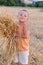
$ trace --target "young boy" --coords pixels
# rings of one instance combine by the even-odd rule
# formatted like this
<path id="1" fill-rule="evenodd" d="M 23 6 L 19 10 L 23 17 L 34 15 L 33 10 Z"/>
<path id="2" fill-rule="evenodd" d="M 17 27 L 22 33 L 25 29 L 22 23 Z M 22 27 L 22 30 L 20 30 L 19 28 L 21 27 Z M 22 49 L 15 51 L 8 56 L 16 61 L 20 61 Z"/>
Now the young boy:
<path id="1" fill-rule="evenodd" d="M 17 43 L 18 41 L 17 45 L 17 49 L 16 54 L 13 60 L 14 63 L 12 64 L 17 65 L 19 63 L 22 65 L 28 65 L 28 61 L 29 51 L 29 47 L 30 35 L 29 37 L 30 34 L 28 28 L 28 21 L 27 23 L 29 15 L 28 14 L 27 10 L 20 10 L 20 12 L 18 14 L 19 25 L 17 29 L 16 35 Z"/>

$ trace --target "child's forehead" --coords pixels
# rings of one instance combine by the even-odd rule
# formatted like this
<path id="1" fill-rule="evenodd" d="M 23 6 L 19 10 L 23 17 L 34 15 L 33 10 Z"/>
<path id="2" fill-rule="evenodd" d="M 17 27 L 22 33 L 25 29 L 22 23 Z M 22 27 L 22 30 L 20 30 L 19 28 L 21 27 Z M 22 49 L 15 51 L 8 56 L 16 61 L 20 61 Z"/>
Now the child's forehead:
<path id="1" fill-rule="evenodd" d="M 24 10 L 22 10 L 18 13 L 21 14 L 26 14 L 27 16 L 28 12 Z"/>

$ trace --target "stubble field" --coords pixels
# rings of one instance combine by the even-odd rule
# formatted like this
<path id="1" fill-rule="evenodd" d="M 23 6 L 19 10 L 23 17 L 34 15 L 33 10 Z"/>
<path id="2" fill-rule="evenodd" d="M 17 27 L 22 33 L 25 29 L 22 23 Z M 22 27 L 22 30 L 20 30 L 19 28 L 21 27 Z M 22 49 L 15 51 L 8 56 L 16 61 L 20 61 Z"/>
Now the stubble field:
<path id="1" fill-rule="evenodd" d="M 4 15 L 7 11 L 8 15 L 10 15 L 11 16 L 14 21 L 14 22 L 19 20 L 17 20 L 17 15 L 19 11 L 19 10 L 24 9 L 28 10 L 29 14 L 29 19 L 28 23 L 30 30 L 30 52 L 29 61 L 29 65 L 43 65 L 43 9 L 37 8 L 29 8 L 15 7 L 0 7 L 0 16 L 3 12 L 4 10 Z"/>

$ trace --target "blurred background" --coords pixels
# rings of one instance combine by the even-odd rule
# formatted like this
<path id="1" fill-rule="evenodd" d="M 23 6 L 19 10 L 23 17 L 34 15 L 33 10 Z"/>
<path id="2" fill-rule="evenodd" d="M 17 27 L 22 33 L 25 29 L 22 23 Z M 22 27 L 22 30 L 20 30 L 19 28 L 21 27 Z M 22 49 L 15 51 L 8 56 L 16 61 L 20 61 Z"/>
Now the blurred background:
<path id="1" fill-rule="evenodd" d="M 0 5 L 3 6 L 1 5 L 8 6 L 19 6 L 26 7 L 24 6 L 33 7 L 43 7 L 43 0 L 0 0 Z"/>

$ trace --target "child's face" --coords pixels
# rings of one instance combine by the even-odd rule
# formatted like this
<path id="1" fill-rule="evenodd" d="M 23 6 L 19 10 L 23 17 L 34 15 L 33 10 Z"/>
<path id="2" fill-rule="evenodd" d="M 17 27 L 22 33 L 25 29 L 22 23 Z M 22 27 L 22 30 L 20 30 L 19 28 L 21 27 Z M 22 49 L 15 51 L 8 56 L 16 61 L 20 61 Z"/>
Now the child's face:
<path id="1" fill-rule="evenodd" d="M 25 11 L 20 11 L 18 15 L 19 22 L 27 22 L 28 18 L 28 13 Z"/>

